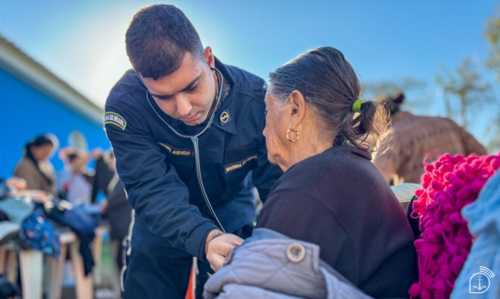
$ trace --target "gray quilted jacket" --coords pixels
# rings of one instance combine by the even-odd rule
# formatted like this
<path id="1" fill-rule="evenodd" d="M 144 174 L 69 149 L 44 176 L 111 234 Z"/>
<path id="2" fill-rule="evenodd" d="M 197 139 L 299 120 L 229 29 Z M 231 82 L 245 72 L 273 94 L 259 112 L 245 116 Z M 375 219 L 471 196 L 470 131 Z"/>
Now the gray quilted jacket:
<path id="1" fill-rule="evenodd" d="M 319 259 L 320 251 L 318 246 L 310 243 L 294 240 L 269 229 L 260 228 L 255 230 L 253 235 L 234 251 L 231 257 L 223 268 L 209 278 L 204 289 L 204 299 L 216 298 L 220 299 L 245 298 L 288 299 L 293 298 L 334 299 L 360 299 L 371 298 L 354 287 L 340 274 Z"/>

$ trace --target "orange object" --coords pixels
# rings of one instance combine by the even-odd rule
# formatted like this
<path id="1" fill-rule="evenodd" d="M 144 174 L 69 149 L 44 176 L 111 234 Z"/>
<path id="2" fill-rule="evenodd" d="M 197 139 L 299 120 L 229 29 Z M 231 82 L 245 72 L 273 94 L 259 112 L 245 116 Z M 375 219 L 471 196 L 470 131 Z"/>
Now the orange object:
<path id="1" fill-rule="evenodd" d="M 188 284 L 185 296 L 185 299 L 196 299 L 196 280 L 198 272 L 197 263 L 197 258 L 193 256 L 191 271 L 190 271 Z"/>

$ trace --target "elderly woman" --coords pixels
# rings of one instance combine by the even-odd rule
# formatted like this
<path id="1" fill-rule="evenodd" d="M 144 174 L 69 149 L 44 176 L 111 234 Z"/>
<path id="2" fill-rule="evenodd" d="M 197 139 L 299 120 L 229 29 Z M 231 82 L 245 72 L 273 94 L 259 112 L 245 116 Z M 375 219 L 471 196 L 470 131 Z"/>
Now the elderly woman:
<path id="1" fill-rule="evenodd" d="M 370 102 L 363 102 L 359 99 L 360 91 L 359 81 L 352 67 L 340 51 L 330 47 L 324 47 L 309 51 L 276 70 L 270 77 L 270 84 L 266 97 L 267 118 L 264 133 L 266 140 L 269 160 L 278 165 L 284 172 L 269 195 L 258 220 L 258 226 L 272 229 L 293 238 L 317 244 L 321 247 L 320 257 L 364 292 L 376 298 L 407 297 L 409 286 L 416 278 L 416 259 L 412 231 L 398 202 L 387 183 L 371 162 L 369 153 L 363 142 L 368 134 L 377 133 L 384 125 L 383 109 Z"/>

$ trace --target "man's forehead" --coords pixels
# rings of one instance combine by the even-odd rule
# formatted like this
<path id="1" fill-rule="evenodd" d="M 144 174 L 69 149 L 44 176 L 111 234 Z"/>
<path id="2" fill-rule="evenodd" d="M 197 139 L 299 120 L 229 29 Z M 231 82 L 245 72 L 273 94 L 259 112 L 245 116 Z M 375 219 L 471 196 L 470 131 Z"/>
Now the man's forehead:
<path id="1" fill-rule="evenodd" d="M 155 80 L 151 78 L 143 78 L 143 81 L 151 93 L 162 95 L 164 94 L 171 95 L 175 94 L 181 91 L 185 88 L 200 76 L 202 72 L 203 61 L 198 57 L 194 56 L 187 51 L 180 66 L 177 70 L 170 74 Z"/>

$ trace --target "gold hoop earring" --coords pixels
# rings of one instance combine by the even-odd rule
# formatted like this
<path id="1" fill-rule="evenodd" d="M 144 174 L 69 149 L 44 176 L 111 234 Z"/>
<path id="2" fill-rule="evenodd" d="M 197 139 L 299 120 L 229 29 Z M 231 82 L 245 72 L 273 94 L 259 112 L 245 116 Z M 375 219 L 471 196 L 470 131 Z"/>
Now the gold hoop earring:
<path id="1" fill-rule="evenodd" d="M 297 142 L 300 138 L 300 134 L 299 130 L 295 129 L 289 128 L 286 133 L 286 136 L 287 140 L 293 143 Z"/>

